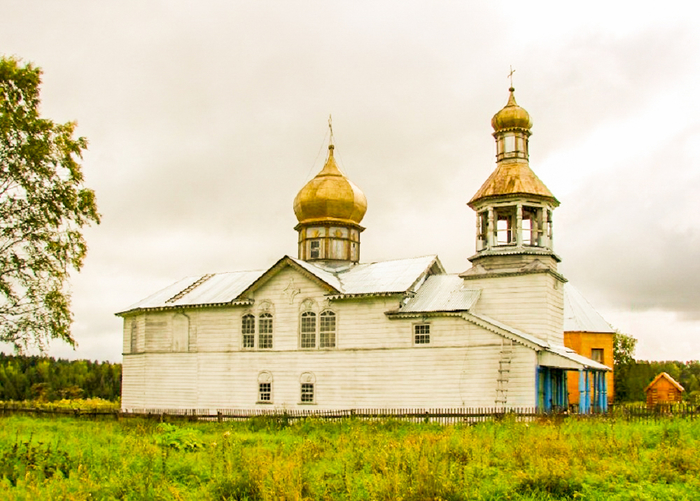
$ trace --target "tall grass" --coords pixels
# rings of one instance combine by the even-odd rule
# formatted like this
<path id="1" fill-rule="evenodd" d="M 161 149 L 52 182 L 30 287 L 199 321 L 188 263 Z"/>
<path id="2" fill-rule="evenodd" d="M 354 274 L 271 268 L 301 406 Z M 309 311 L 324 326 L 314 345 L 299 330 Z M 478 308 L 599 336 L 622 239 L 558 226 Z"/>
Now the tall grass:
<path id="1" fill-rule="evenodd" d="M 263 418 L 237 423 L 203 423 L 159 424 L 146 420 L 100 421 L 12 416 L 2 419 L 0 430 L 0 491 L 2 499 L 285 500 L 538 500 L 573 499 L 606 500 L 696 500 L 700 491 L 700 426 L 689 420 L 672 420 L 653 423 L 627 423 L 602 420 L 528 423 L 504 422 L 465 426 L 402 423 L 393 420 L 327 422 L 309 419 L 291 424 Z"/>

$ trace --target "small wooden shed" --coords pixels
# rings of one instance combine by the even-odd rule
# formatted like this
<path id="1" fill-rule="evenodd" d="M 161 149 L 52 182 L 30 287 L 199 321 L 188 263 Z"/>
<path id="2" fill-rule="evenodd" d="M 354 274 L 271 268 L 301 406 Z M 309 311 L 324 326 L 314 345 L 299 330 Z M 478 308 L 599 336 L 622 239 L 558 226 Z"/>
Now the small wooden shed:
<path id="1" fill-rule="evenodd" d="M 652 382 L 645 388 L 647 403 L 647 407 L 653 407 L 659 404 L 668 404 L 677 403 L 681 401 L 684 388 L 673 378 L 667 372 L 662 372 L 656 376 Z"/>

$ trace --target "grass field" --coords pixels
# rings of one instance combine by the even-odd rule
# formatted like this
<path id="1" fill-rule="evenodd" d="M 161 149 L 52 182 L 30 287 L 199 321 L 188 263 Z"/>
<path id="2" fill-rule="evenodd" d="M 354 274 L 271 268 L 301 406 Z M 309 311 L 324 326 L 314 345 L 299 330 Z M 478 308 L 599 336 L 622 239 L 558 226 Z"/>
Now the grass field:
<path id="1" fill-rule="evenodd" d="M 681 419 L 647 423 L 568 419 L 560 423 L 542 421 L 534 423 L 501 422 L 467 426 L 445 426 L 392 421 L 370 422 L 350 420 L 327 422 L 310 419 L 289 425 L 274 420 L 256 419 L 239 423 L 158 423 L 139 419 L 90 421 L 85 419 L 11 416 L 0 418 L 0 498 L 5 499 L 50 500 L 79 499 L 316 500 L 536 500 L 559 499 L 608 500 L 691 500 L 700 499 L 700 422 Z"/>

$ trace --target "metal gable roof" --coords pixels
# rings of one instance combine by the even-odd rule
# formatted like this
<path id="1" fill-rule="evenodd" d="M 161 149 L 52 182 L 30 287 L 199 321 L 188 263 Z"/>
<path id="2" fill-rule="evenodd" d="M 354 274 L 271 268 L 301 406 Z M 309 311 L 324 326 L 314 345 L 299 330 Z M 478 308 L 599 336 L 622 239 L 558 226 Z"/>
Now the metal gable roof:
<path id="1" fill-rule="evenodd" d="M 444 271 L 436 255 L 352 265 L 340 268 L 335 268 L 291 258 L 296 263 L 325 282 L 337 289 L 339 293 L 344 295 L 369 294 L 402 293 L 407 291 L 436 264 L 440 271 Z"/>
<path id="2" fill-rule="evenodd" d="M 170 303 L 172 306 L 185 306 L 201 304 L 210 304 L 225 303 L 233 301 L 256 280 L 260 277 L 263 271 L 244 271 L 240 272 L 233 272 L 214 274 L 192 290 L 187 292 L 179 299 Z"/>
<path id="3" fill-rule="evenodd" d="M 565 332 L 589 332 L 614 333 L 615 331 L 584 297 L 578 290 L 569 283 L 564 283 L 564 326 L 563 328 Z"/>
<path id="4" fill-rule="evenodd" d="M 338 274 L 342 287 L 343 292 L 347 294 L 406 292 L 425 274 L 430 270 L 434 263 L 440 264 L 436 255 L 422 257 L 387 261 L 365 264 L 359 264 L 352 268 Z"/>
<path id="5" fill-rule="evenodd" d="M 145 309 L 181 307 L 200 305 L 228 303 L 233 301 L 258 278 L 262 275 L 263 270 L 253 271 L 231 272 L 191 277 L 187 277 L 132 305 L 119 314 L 135 310 Z"/>
<path id="6" fill-rule="evenodd" d="M 259 280 L 287 259 L 334 289 L 340 294 L 369 294 L 402 293 L 406 292 L 436 265 L 440 271 L 444 271 L 436 256 L 430 256 L 354 265 L 338 269 L 334 269 L 285 256 L 269 269 L 263 270 L 222 273 L 185 278 L 138 302 L 118 314 L 123 314 L 134 310 L 198 306 L 231 303 L 240 299 Z"/>

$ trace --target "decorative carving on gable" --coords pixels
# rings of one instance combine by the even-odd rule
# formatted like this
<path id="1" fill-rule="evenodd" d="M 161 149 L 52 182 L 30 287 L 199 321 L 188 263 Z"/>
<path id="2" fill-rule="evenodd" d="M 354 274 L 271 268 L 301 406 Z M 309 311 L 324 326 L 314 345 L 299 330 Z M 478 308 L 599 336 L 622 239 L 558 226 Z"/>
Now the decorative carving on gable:
<path id="1" fill-rule="evenodd" d="M 258 307 L 258 312 L 261 313 L 269 313 L 273 314 L 274 312 L 274 308 L 273 303 L 267 300 L 263 300 Z"/>
<path id="2" fill-rule="evenodd" d="M 311 299 L 306 299 L 302 302 L 301 307 L 301 311 L 313 311 L 315 308 L 315 302 Z"/>
<path id="3" fill-rule="evenodd" d="M 290 305 L 292 305 L 296 296 L 301 292 L 300 288 L 294 286 L 294 278 L 290 278 L 289 284 L 283 290 L 283 292 L 288 299 Z"/>

